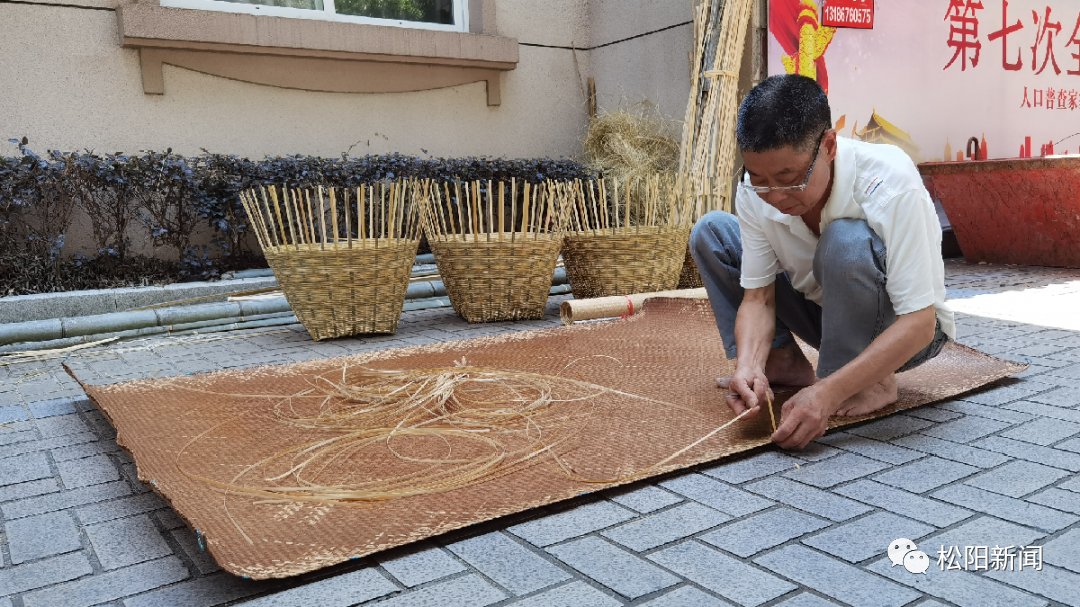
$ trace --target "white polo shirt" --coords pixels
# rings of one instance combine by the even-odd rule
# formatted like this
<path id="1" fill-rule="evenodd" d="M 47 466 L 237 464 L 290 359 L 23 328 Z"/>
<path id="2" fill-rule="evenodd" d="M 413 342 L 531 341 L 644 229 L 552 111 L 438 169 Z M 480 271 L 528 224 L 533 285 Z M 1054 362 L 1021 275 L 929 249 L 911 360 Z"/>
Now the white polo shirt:
<path id="1" fill-rule="evenodd" d="M 909 157 L 898 146 L 874 144 L 838 137 L 832 192 L 822 211 L 820 228 L 822 232 L 833 220 L 841 218 L 863 219 L 882 239 L 886 248 L 886 288 L 898 316 L 933 305 L 944 333 L 955 338 L 955 325 L 952 312 L 945 306 L 944 268 L 941 253 L 941 227 L 932 202 L 917 169 Z M 822 288 L 814 277 L 812 265 L 819 239 L 798 216 L 784 215 L 754 193 L 738 187 L 736 202 L 742 237 L 741 285 L 745 288 L 761 288 L 774 282 L 777 273 L 786 272 L 794 288 L 818 305 L 822 304 Z"/>

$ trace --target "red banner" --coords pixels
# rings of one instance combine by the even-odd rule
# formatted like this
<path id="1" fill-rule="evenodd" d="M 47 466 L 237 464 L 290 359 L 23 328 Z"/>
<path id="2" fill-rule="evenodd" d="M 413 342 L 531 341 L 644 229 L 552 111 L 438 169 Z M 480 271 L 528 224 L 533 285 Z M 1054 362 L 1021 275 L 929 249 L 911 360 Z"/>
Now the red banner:
<path id="1" fill-rule="evenodd" d="M 874 25 L 874 0 L 823 0 L 822 13 L 822 25 L 827 27 L 873 29 Z"/>

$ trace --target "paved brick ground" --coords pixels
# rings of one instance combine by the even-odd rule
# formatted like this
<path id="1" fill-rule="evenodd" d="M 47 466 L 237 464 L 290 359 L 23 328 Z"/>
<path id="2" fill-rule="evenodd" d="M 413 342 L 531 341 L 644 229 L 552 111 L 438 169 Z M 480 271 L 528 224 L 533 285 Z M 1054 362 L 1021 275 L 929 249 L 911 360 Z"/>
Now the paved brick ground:
<path id="1" fill-rule="evenodd" d="M 1080 271 L 948 263 L 950 297 L 957 298 L 962 343 L 1032 364 L 1021 380 L 828 435 L 802 453 L 785 453 L 774 449 L 495 522 L 296 579 L 255 584 L 224 573 L 200 550 L 198 539 L 163 501 L 136 479 L 133 461 L 115 444 L 115 431 L 60 367 L 60 359 L 0 365 L 0 607 L 226 605 L 266 606 L 431 605 L 601 606 L 627 604 L 658 606 L 724 605 L 806 607 L 835 604 L 884 606 L 1080 605 L 1080 371 Z M 469 326 L 445 309 L 406 313 L 397 336 L 312 343 L 298 325 L 212 335 L 127 341 L 68 356 L 68 363 L 99 383 L 341 355 L 557 324 L 553 305 L 546 321 Z M 978 548 L 1042 546 L 1042 570 L 980 570 L 978 561 L 966 570 L 941 570 L 936 561 L 939 547 Z M 891 565 L 885 547 L 896 537 L 910 538 L 931 556 L 926 576 Z"/>

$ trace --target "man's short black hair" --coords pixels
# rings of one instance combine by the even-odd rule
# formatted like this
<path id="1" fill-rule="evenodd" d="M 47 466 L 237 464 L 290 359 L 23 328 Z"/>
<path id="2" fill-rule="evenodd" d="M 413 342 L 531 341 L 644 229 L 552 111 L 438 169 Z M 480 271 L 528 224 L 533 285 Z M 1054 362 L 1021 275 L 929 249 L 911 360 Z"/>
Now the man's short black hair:
<path id="1" fill-rule="evenodd" d="M 815 80 L 801 75 L 789 74 L 772 76 L 761 82 L 750 91 L 740 105 L 737 119 L 736 136 L 740 151 L 762 152 L 788 146 L 801 150 L 808 149 L 823 131 L 832 126 L 831 112 L 826 94 Z"/>

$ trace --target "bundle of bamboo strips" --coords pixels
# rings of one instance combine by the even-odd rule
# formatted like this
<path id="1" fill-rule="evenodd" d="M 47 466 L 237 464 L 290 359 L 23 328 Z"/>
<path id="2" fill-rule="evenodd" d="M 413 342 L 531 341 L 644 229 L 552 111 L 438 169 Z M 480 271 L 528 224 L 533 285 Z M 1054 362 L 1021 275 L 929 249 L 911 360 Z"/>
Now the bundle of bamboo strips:
<path id="1" fill-rule="evenodd" d="M 409 195 L 412 184 L 404 181 L 364 185 L 355 189 L 260 187 L 241 193 L 241 200 L 263 252 L 296 316 L 315 340 L 358 334 L 395 332 L 403 307 L 410 272 L 419 242 L 418 208 Z"/>
<path id="2" fill-rule="evenodd" d="M 737 112 L 738 79 L 745 39 L 755 0 L 702 0 L 695 11 L 695 46 L 697 53 L 692 72 L 691 93 L 685 118 L 681 148 L 680 171 L 686 173 L 694 193 L 711 193 L 698 199 L 702 204 L 696 205 L 694 211 L 696 218 L 713 209 L 731 210 L 730 189 L 734 166 L 735 148 L 734 130 Z"/>
<path id="3" fill-rule="evenodd" d="M 680 152 L 679 170 L 683 173 L 689 173 L 696 148 L 696 136 L 700 133 L 703 118 L 701 101 L 709 88 L 702 75 L 708 61 L 715 53 L 715 46 L 719 32 L 715 27 L 716 23 L 720 22 L 723 0 L 701 0 L 694 8 L 694 50 L 691 68 L 690 81 L 691 89 L 684 119 Z"/>
<path id="4" fill-rule="evenodd" d="M 677 284 L 692 221 L 687 206 L 688 199 L 681 195 L 673 175 L 654 174 L 643 178 L 591 180 L 551 184 L 559 201 L 560 215 L 567 231 L 563 252 L 568 277 L 575 297 L 584 298 L 673 289 Z"/>
<path id="5" fill-rule="evenodd" d="M 695 55 L 691 76 L 691 90 L 684 122 L 680 152 L 680 176 L 685 194 L 691 201 L 692 216 L 694 220 L 713 210 L 733 211 L 731 196 L 735 154 L 735 131 L 739 71 L 746 35 L 755 0 L 702 0 L 695 8 Z M 702 286 L 701 278 L 688 249 L 683 260 L 679 288 L 694 288 Z"/>
<path id="6" fill-rule="evenodd" d="M 554 186 L 512 179 L 508 182 L 478 181 L 449 183 L 423 182 L 416 185 L 415 197 L 425 199 L 424 229 L 452 305 L 457 313 L 470 322 L 483 322 L 542 318 L 561 244 L 561 230 L 554 204 Z"/>

